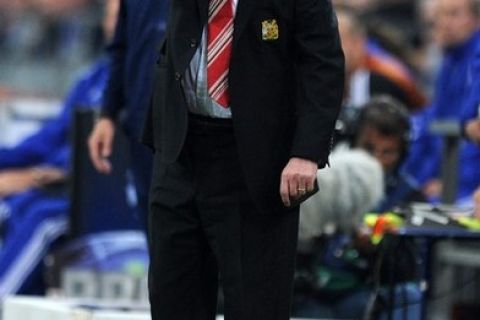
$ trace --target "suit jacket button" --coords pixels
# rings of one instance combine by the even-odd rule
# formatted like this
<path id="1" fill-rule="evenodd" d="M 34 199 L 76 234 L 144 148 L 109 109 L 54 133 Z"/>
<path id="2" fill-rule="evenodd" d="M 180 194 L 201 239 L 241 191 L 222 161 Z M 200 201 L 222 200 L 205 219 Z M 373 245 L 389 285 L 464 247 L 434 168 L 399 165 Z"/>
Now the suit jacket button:
<path id="1" fill-rule="evenodd" d="M 179 72 L 175 72 L 175 80 L 177 80 L 177 81 L 181 80 L 182 77 L 180 73 Z"/>
<path id="2" fill-rule="evenodd" d="M 190 47 L 193 48 L 197 47 L 197 43 L 198 44 L 196 39 L 191 39 L 190 42 Z"/>

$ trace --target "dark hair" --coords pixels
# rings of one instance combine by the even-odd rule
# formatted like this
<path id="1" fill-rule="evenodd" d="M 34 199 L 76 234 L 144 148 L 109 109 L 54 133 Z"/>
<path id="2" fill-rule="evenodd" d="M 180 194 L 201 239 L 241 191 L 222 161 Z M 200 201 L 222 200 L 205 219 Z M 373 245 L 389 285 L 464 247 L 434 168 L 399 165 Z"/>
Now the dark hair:
<path id="1" fill-rule="evenodd" d="M 402 103 L 391 97 L 386 95 L 380 95 L 373 98 L 363 106 L 358 117 L 355 140 L 354 144 L 358 145 L 358 140 L 362 132 L 367 128 L 372 128 L 378 131 L 380 134 L 391 137 L 398 137 L 401 141 L 401 155 L 400 159 L 403 160 L 408 151 L 410 139 L 410 117 L 406 108 Z"/>

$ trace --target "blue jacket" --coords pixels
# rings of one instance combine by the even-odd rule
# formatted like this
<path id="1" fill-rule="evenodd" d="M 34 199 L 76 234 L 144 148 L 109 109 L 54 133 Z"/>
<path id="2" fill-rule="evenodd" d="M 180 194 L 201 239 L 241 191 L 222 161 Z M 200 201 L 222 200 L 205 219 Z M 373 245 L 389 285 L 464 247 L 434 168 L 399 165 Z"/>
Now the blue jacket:
<path id="1" fill-rule="evenodd" d="M 463 183 L 459 196 L 461 198 L 471 195 L 472 191 L 476 189 L 480 184 L 480 147 L 472 142 L 466 140 L 462 142 L 462 147 L 463 151 L 461 155 L 460 162 L 462 164 L 461 179 Z M 480 40 L 475 50 L 473 59 L 472 68 L 471 67 L 473 82 L 462 109 L 461 120 L 462 129 L 468 120 L 480 117 Z"/>
<path id="2" fill-rule="evenodd" d="M 473 84 L 480 78 L 480 76 L 473 73 L 476 49 L 480 44 L 480 31 L 473 35 L 469 41 L 462 45 L 445 51 L 444 57 L 435 86 L 435 93 L 433 99 L 431 110 L 433 118 L 442 120 L 449 119 L 459 120 L 462 114 L 465 101 L 469 94 Z"/>
<path id="3" fill-rule="evenodd" d="M 471 68 L 471 72 L 473 80 L 472 86 L 468 94 L 466 99 L 464 109 L 463 107 L 461 118 L 462 124 L 465 124 L 468 120 L 480 117 L 480 81 L 477 80 L 480 79 L 480 40 L 475 49 Z"/>
<path id="4" fill-rule="evenodd" d="M 120 14 L 114 38 L 108 50 L 111 60 L 111 72 L 107 87 L 102 111 L 102 115 L 111 118 L 117 118 L 121 113 L 121 119 L 124 123 L 127 134 L 139 138 L 153 86 L 153 69 L 157 54 L 158 45 L 165 32 L 168 4 L 168 0 L 121 0 Z"/>
<path id="5" fill-rule="evenodd" d="M 428 125 L 434 120 L 452 120 L 461 121 L 466 111 L 470 93 L 475 85 L 480 81 L 480 73 L 474 71 L 476 51 L 480 44 L 480 32 L 476 32 L 465 44 L 445 51 L 443 60 L 435 86 L 435 91 L 431 107 L 421 114 L 414 116 L 414 128 L 416 128 L 416 138 L 413 142 L 411 153 L 406 165 L 406 169 L 421 185 L 430 179 L 439 176 L 442 146 L 440 138 L 428 134 Z M 462 198 L 471 194 L 475 185 L 480 184 L 480 167 L 478 161 L 480 154 L 480 150 L 470 143 L 463 143 L 460 149 L 459 186 L 458 198 Z"/>
<path id="6" fill-rule="evenodd" d="M 69 133 L 71 121 L 72 110 L 77 107 L 99 107 L 102 101 L 102 94 L 107 81 L 108 73 L 108 61 L 103 58 L 98 62 L 88 72 L 81 77 L 65 99 L 61 113 L 56 117 L 47 123 L 36 133 L 27 138 L 14 147 L 6 149 L 0 149 L 0 169 L 44 165 L 59 167 L 68 170 L 70 154 Z"/>
<path id="7" fill-rule="evenodd" d="M 421 202 L 425 201 L 425 197 L 421 193 L 420 189 L 412 177 L 402 170 L 395 171 L 397 172 L 390 173 L 385 176 L 385 194 L 382 200 L 373 211 L 374 212 L 382 213 L 392 209 L 396 206 L 400 206 L 406 203 L 413 202 Z"/>

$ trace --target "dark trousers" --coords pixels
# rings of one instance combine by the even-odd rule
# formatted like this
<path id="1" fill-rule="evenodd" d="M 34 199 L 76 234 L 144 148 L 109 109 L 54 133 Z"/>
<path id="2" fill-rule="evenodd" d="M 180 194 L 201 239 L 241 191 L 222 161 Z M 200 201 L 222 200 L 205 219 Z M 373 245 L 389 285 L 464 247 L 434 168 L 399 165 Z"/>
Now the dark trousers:
<path id="1" fill-rule="evenodd" d="M 289 319 L 292 284 L 298 227 L 298 209 L 287 212 L 272 212 L 268 215 L 258 213 L 248 194 L 239 162 L 231 125 L 227 121 L 218 120 L 212 121 L 196 118 L 191 120 L 185 146 L 179 159 L 173 164 L 165 165 L 155 156 L 153 178 L 150 197 L 149 230 L 149 243 L 151 258 L 149 274 L 149 289 L 153 320 L 211 320 L 215 318 L 218 280 L 219 274 L 223 285 L 225 301 L 224 310 L 226 320 L 284 320 Z"/>

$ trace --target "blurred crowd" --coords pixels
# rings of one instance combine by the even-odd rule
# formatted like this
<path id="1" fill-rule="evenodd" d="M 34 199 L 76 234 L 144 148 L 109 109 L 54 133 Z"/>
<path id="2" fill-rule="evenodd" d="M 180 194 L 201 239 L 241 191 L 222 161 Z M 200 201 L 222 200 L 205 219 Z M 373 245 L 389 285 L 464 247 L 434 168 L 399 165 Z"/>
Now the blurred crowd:
<path id="1" fill-rule="evenodd" d="M 387 318 L 386 314 L 374 304 L 369 304 L 372 296 L 384 301 L 387 296 L 404 306 L 391 305 L 394 319 L 421 319 L 418 301 L 422 294 L 418 286 L 410 286 L 414 280 L 415 258 L 410 257 L 412 247 L 383 248 L 386 259 L 396 259 L 395 250 L 402 252 L 395 271 L 384 265 L 369 264 L 368 259 L 379 254 L 378 248 L 372 249 L 362 235 L 364 211 L 387 212 L 414 202 L 449 203 L 469 208 L 471 217 L 480 219 L 478 202 L 480 181 L 479 113 L 480 53 L 480 2 L 472 0 L 364 1 L 333 0 L 336 5 L 340 34 L 346 59 L 346 89 L 343 106 L 337 126 L 337 146 L 332 154 L 332 169 L 318 173 L 322 194 L 308 200 L 301 209 L 300 244 L 305 246 L 305 258 L 299 260 L 303 288 L 293 306 L 301 317 L 364 318 L 377 314 L 375 318 Z M 378 197 L 377 170 L 353 151 L 363 151 L 372 156 L 381 166 L 383 177 L 383 194 Z M 402 274 L 405 278 L 393 280 L 395 289 L 382 293 L 382 275 L 387 274 Z M 450 154 L 445 154 L 448 144 L 455 140 L 459 147 Z M 458 162 L 445 166 L 445 159 L 458 157 Z M 351 151 L 345 153 L 343 143 L 350 147 Z M 367 178 L 361 172 L 369 171 Z M 384 95 L 394 99 L 386 101 Z M 419 259 L 429 259 L 421 254 Z M 449 198 L 447 190 L 453 190 Z"/>
<path id="2" fill-rule="evenodd" d="M 302 253 L 310 269 L 312 247 L 320 245 L 323 253 L 346 242 L 356 241 L 362 220 L 361 216 L 367 211 L 384 212 L 412 201 L 439 203 L 445 200 L 441 195 L 450 181 L 442 180 L 442 137 L 431 131 L 432 123 L 451 122 L 457 130 L 452 134 L 458 139 L 459 166 L 448 169 L 455 171 L 457 189 L 452 203 L 479 211 L 480 193 L 476 191 L 480 184 L 480 124 L 478 107 L 480 100 L 480 2 L 476 0 L 332 0 L 336 8 L 341 38 L 346 60 L 346 78 L 344 103 L 336 129 L 335 148 L 332 154 L 332 169 L 318 172 L 322 192 L 304 205 L 300 231 L 301 247 L 307 248 Z M 65 225 L 69 198 L 63 193 L 38 194 L 38 190 L 49 185 L 67 181 L 70 174 L 69 160 L 70 148 L 67 136 L 70 131 L 71 113 L 78 103 L 97 109 L 101 105 L 110 67 L 108 54 L 104 52 L 104 41 L 113 38 L 112 10 L 118 12 L 118 3 L 104 12 L 103 4 L 116 1 L 80 0 L 0 0 L 0 101 L 11 89 L 20 92 L 31 90 L 62 97 L 70 86 L 61 114 L 41 130 L 10 149 L 0 147 L 0 233 L 5 247 L 0 246 L 0 258 L 12 260 L 18 250 L 17 243 L 5 254 L 9 237 L 21 232 L 31 220 L 37 226 L 45 216 L 58 224 L 42 254 L 68 230 Z M 298 315 L 326 317 L 342 316 L 357 318 L 365 306 L 370 292 L 364 277 L 373 270 L 363 270 L 348 277 L 348 291 L 333 291 L 335 300 L 319 307 L 307 297 L 301 297 L 294 306 Z M 2 288 L 2 271 L 7 275 L 12 265 L 0 261 L 0 301 L 3 293 L 28 292 L 24 282 Z M 82 65 L 91 65 L 75 83 L 67 81 Z M 412 290 L 402 278 L 400 286 L 418 300 L 418 290 Z M 15 213 L 27 217 L 16 225 L 7 223 Z M 321 288 L 308 288 L 329 295 L 328 282 Z M 337 237 L 325 239 L 325 234 L 341 234 L 349 237 Z M 418 308 L 407 310 L 415 320 Z M 324 256 L 315 255 L 323 264 L 328 266 Z M 39 200 L 39 211 L 30 207 Z M 108 13 L 105 17 L 102 30 L 102 12 Z M 34 264 L 25 272 L 33 272 Z M 333 264 L 340 270 L 344 265 Z M 39 265 L 42 257 L 36 257 Z"/>
<path id="3" fill-rule="evenodd" d="M 91 0 L 68 0 L 62 1 L 40 0 L 16 0 L 12 1 L 0 0 L 0 54 L 2 58 L 0 62 L 0 87 L 7 86 L 16 91 L 27 94 L 38 94 L 58 97 L 66 93 L 68 88 L 67 84 L 73 80 L 73 75 L 86 64 L 103 49 L 101 26 L 101 1 Z"/>

